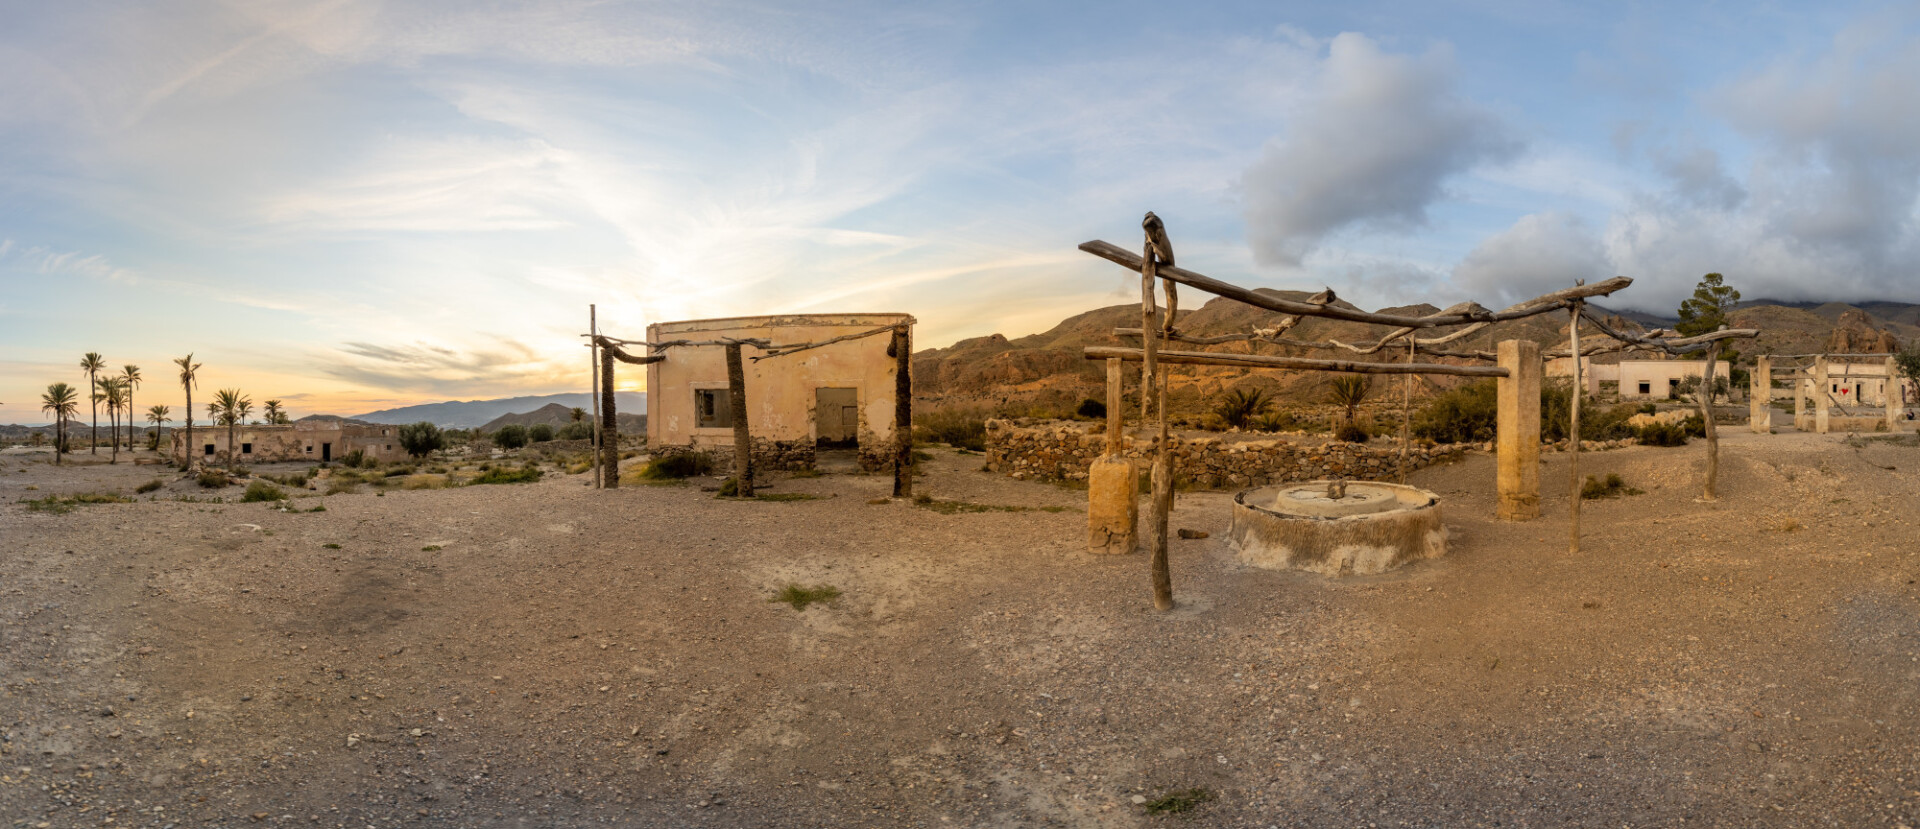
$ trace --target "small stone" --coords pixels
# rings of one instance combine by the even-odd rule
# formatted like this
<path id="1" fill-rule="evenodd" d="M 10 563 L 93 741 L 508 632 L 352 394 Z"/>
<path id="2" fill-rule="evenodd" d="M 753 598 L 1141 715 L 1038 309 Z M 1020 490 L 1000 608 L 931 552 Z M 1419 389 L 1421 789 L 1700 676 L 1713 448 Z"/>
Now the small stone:
<path id="1" fill-rule="evenodd" d="M 1147 802 L 1147 798 L 1143 795 L 1135 794 L 1130 799 L 1134 805 L 1143 805 Z"/>

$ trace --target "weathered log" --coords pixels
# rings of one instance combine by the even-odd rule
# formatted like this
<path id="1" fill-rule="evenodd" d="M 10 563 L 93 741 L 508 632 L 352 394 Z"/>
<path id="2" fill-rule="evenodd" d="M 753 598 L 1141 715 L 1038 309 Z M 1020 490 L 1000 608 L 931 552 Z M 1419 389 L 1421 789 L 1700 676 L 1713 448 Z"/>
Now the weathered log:
<path id="1" fill-rule="evenodd" d="M 589 342 L 590 352 L 590 368 L 591 388 L 590 393 L 593 409 L 593 419 L 592 446 L 594 450 L 591 454 L 592 464 L 591 473 L 595 488 L 602 488 L 602 478 L 600 470 L 600 395 L 599 348 L 597 322 L 597 306 L 590 303 L 590 331 L 592 335 Z"/>
<path id="2" fill-rule="evenodd" d="M 1703 491 L 1703 500 L 1710 501 L 1716 500 L 1716 489 L 1718 458 L 1717 433 L 1711 404 L 1713 393 L 1713 376 L 1716 361 L 1713 354 L 1708 354 L 1703 371 L 1701 387 L 1698 395 L 1704 424 L 1707 452 Z"/>
<path id="3" fill-rule="evenodd" d="M 1581 441 L 1580 426 L 1581 402 L 1584 390 L 1582 380 L 1579 332 L 1581 317 L 1581 306 L 1577 304 L 1570 312 L 1569 341 L 1569 352 L 1573 355 L 1569 440 L 1569 495 L 1570 499 L 1569 526 L 1569 552 L 1575 554 L 1580 552 L 1580 515 L 1582 492 L 1579 464 L 1579 454 Z"/>
<path id="4" fill-rule="evenodd" d="M 1502 377 L 1507 375 L 1507 370 L 1494 366 L 1463 366 L 1446 364 L 1402 363 L 1380 363 L 1244 354 L 1228 354 L 1176 351 L 1156 351 L 1157 360 L 1164 363 L 1350 372 L 1372 374 L 1435 374 L 1477 377 Z M 1144 350 L 1119 347 L 1088 347 L 1082 350 L 1086 360 L 1116 358 L 1131 361 L 1143 360 Z"/>
<path id="5" fill-rule="evenodd" d="M 751 455 L 751 434 L 748 421 L 748 404 L 746 393 L 743 363 L 740 343 L 735 342 L 724 345 L 729 387 L 729 399 L 733 431 L 734 453 L 734 474 L 737 497 L 749 498 L 754 496 L 753 469 Z"/>
<path id="6" fill-rule="evenodd" d="M 1413 317 L 1362 311 L 1329 304 L 1319 305 L 1265 295 L 1174 266 L 1159 269 L 1159 276 L 1220 296 L 1281 313 L 1330 318 L 1400 327 L 1427 328 L 1522 318 L 1569 306 L 1574 300 L 1610 294 L 1633 284 L 1628 277 L 1616 277 L 1588 286 L 1581 286 L 1541 296 L 1500 312 L 1490 312 L 1473 305 L 1470 310 L 1439 313 L 1421 317 Z M 1144 264 L 1141 257 L 1103 241 L 1096 240 L 1081 244 L 1079 249 L 1133 270 L 1140 270 Z"/>

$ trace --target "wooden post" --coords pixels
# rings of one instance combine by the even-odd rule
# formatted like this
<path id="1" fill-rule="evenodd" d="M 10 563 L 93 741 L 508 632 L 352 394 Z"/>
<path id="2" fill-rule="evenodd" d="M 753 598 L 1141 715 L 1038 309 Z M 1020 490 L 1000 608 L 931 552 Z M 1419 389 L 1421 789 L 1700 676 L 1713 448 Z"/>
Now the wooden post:
<path id="1" fill-rule="evenodd" d="M 601 417 L 600 442 L 600 467 L 603 488 L 617 488 L 619 483 L 618 435 L 617 414 L 613 395 L 614 377 L 614 357 L 611 349 L 601 349 L 600 411 Z"/>
<path id="2" fill-rule="evenodd" d="M 596 488 L 600 488 L 602 484 L 600 469 L 600 405 L 599 398 L 600 382 L 597 319 L 597 306 L 590 303 L 590 364 L 589 369 L 591 385 L 590 396 L 593 413 L 593 430 L 590 456 L 592 460 L 592 477 Z"/>
<path id="3" fill-rule="evenodd" d="M 1107 433 L 1106 454 L 1111 457 L 1116 456 L 1124 451 L 1123 384 L 1122 368 L 1123 362 L 1120 358 L 1106 358 L 1107 384 Z"/>
<path id="4" fill-rule="evenodd" d="M 1771 430 L 1771 356 L 1761 355 L 1756 358 L 1755 366 L 1750 376 L 1749 404 L 1750 412 L 1750 431 L 1759 434 L 1768 434 Z"/>
<path id="5" fill-rule="evenodd" d="M 1411 399 L 1415 375 L 1408 373 L 1405 378 L 1403 389 L 1402 423 L 1400 436 L 1401 440 L 1398 463 L 1398 483 L 1405 485 L 1408 473 L 1407 466 L 1411 435 L 1410 431 Z M 1407 336 L 1408 346 L 1408 365 L 1412 365 L 1416 355 L 1417 345 L 1414 335 L 1410 332 Z"/>
<path id="6" fill-rule="evenodd" d="M 1575 554 L 1580 552 L 1580 516 L 1582 493 L 1579 465 L 1579 454 L 1581 446 L 1580 419 L 1583 391 L 1581 358 L 1578 329 L 1581 317 L 1581 303 L 1576 302 L 1570 310 L 1571 314 L 1569 340 L 1572 363 L 1569 436 L 1569 494 L 1570 498 L 1569 527 L 1569 552 Z"/>
<path id="7" fill-rule="evenodd" d="M 911 331 L 906 325 L 894 328 L 890 348 L 896 360 L 895 388 L 895 411 L 894 434 L 895 444 L 893 497 L 912 498 L 912 458 L 911 409 Z"/>
<path id="8" fill-rule="evenodd" d="M 1815 356 L 1813 381 L 1814 421 L 1814 432 L 1825 435 L 1830 429 L 1830 402 L 1831 396 L 1829 366 L 1825 355 Z"/>
<path id="9" fill-rule="evenodd" d="M 1524 340 L 1508 340 L 1497 343 L 1498 365 L 1508 373 L 1498 381 L 1497 418 L 1497 518 L 1510 521 L 1530 520 L 1539 516 L 1540 383 L 1542 369 L 1538 343 Z"/>
<path id="10" fill-rule="evenodd" d="M 729 398 L 733 432 L 734 452 L 734 475 L 737 497 L 747 498 L 754 497 L 751 435 L 748 423 L 748 407 L 740 343 L 729 342 L 724 345 L 729 387 Z"/>
<path id="11" fill-rule="evenodd" d="M 1174 608 L 1168 557 L 1169 527 L 1172 492 L 1168 426 L 1165 416 L 1165 381 L 1156 369 L 1158 341 L 1163 333 L 1155 320 L 1155 285 L 1157 266 L 1152 228 L 1148 228 L 1142 259 L 1143 402 L 1151 396 L 1159 429 L 1159 435 L 1151 470 L 1151 522 L 1149 543 L 1151 584 L 1155 608 L 1162 611 Z"/>
<path id="12" fill-rule="evenodd" d="M 1708 501 L 1716 500 L 1715 489 L 1717 478 L 1718 457 L 1717 452 L 1717 435 L 1711 403 L 1714 372 L 1717 348 L 1709 346 L 1702 378 L 1702 388 L 1698 398 L 1704 423 L 1704 429 L 1707 446 L 1707 456 L 1702 499 Z"/>
<path id="13" fill-rule="evenodd" d="M 1883 402 L 1885 410 L 1886 426 L 1888 432 L 1895 432 L 1898 427 L 1898 412 L 1903 408 L 1904 396 L 1897 361 L 1890 353 L 1885 360 L 1885 380 L 1883 384 Z"/>

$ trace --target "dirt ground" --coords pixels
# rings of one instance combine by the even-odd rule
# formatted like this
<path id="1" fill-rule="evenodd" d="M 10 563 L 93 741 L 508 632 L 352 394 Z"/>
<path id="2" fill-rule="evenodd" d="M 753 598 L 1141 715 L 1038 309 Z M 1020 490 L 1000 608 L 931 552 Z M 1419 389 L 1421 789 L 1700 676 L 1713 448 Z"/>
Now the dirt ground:
<path id="1" fill-rule="evenodd" d="M 894 826 L 1231 827 L 1920 826 L 1920 529 L 1920 446 L 1724 429 L 1721 499 L 1697 501 L 1703 446 L 1583 454 L 1586 471 L 1618 474 L 1645 494 L 1587 503 L 1583 550 L 1567 552 L 1566 455 L 1547 455 L 1543 519 L 1511 525 L 1492 520 L 1493 460 L 1483 454 L 1412 478 L 1443 496 L 1452 553 L 1382 576 L 1344 579 L 1242 568 L 1225 544 L 1228 494 L 1183 494 L 1173 522 L 1213 536 L 1172 543 L 1177 611 L 1151 610 L 1145 555 L 1094 558 L 1084 552 L 1084 492 L 982 474 L 979 456 L 938 449 L 918 487 L 940 499 L 1024 509 L 953 513 L 887 500 L 887 476 L 775 477 L 773 491 L 818 496 L 789 502 L 719 500 L 696 485 L 592 490 L 583 476 L 551 475 L 540 483 L 300 498 L 298 514 L 263 505 L 172 500 L 208 494 L 181 481 L 132 503 L 80 505 L 63 514 L 28 510 L 27 498 L 134 489 L 160 466 L 47 465 L 45 455 L 0 454 L 0 826 Z M 841 598 L 800 611 L 770 599 L 787 584 L 835 586 Z M 1180 815 L 1149 815 L 1146 805 L 1197 788 L 1199 802 Z"/>

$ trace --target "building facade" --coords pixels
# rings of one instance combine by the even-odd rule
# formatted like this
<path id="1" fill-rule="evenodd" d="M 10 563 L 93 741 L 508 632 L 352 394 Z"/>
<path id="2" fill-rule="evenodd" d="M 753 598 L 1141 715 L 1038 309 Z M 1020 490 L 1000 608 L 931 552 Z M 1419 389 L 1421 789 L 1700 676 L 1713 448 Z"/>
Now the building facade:
<path id="1" fill-rule="evenodd" d="M 756 462 L 776 467 L 810 466 L 817 448 L 858 449 L 863 466 L 876 467 L 890 462 L 894 431 L 897 360 L 890 352 L 892 336 L 883 332 L 791 354 L 753 361 L 762 351 L 751 346 L 743 347 L 744 385 Z M 657 351 L 667 358 L 647 366 L 648 445 L 656 452 L 680 449 L 717 450 L 731 458 L 734 438 L 725 347 L 693 345 Z M 656 323 L 647 328 L 648 342 L 713 342 L 723 339 L 758 339 L 777 345 L 814 343 L 889 326 L 912 325 L 915 319 L 905 314 L 821 314 L 750 317 Z"/>
<path id="2" fill-rule="evenodd" d="M 233 458 L 237 463 L 314 462 L 337 462 L 355 450 L 380 461 L 404 460 L 408 455 L 397 440 L 400 426 L 317 419 L 282 425 L 244 425 L 233 429 L 234 441 L 238 446 Z M 172 429 L 171 455 L 176 462 L 217 463 L 228 458 L 228 428 L 221 426 L 195 424 L 192 434 L 195 446 L 187 446 L 187 431 L 183 428 Z"/>

